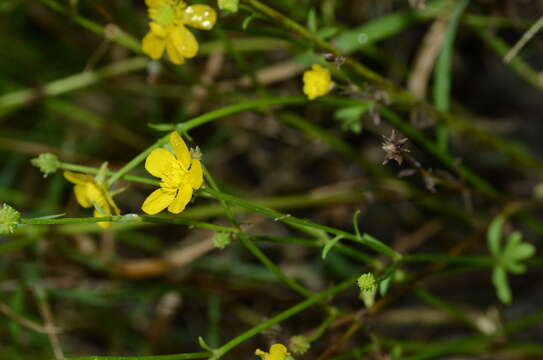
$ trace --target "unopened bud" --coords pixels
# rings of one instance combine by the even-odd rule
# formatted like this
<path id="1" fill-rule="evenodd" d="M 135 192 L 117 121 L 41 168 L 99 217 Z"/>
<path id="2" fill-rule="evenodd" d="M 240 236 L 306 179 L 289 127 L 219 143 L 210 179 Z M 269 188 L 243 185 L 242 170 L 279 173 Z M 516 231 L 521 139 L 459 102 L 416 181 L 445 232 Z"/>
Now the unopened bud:
<path id="1" fill-rule="evenodd" d="M 54 173 L 60 168 L 61 164 L 57 156 L 53 154 L 49 153 L 42 153 L 38 157 L 31 160 L 32 164 L 37 167 L 44 173 L 44 177 L 46 177 L 50 174 Z"/>
<path id="2" fill-rule="evenodd" d="M 7 204 L 3 204 L 3 206 L 0 210 L 0 234 L 10 234 L 14 232 L 20 221 L 20 213 Z"/>

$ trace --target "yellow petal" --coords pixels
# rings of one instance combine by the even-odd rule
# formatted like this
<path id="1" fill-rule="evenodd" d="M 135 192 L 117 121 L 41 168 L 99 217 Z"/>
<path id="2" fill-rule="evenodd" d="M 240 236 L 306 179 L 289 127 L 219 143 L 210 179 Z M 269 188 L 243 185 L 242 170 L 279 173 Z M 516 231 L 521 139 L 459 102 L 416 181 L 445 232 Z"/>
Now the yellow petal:
<path id="1" fill-rule="evenodd" d="M 87 194 L 86 187 L 87 186 L 83 184 L 79 184 L 74 186 L 74 191 L 76 198 L 77 201 L 82 207 L 87 208 L 92 206 L 92 203 Z"/>
<path id="2" fill-rule="evenodd" d="M 145 0 L 146 5 L 149 7 L 156 7 L 164 5 L 168 3 L 168 0 Z"/>
<path id="3" fill-rule="evenodd" d="M 269 358 L 271 360 L 284 360 L 287 356 L 288 354 L 287 349 L 284 345 L 280 344 L 275 344 L 270 347 Z"/>
<path id="4" fill-rule="evenodd" d="M 191 158 L 189 150 L 186 144 L 176 130 L 170 134 L 170 143 L 175 153 L 177 158 L 180 162 L 184 169 L 187 170 L 191 163 Z"/>
<path id="5" fill-rule="evenodd" d="M 142 51 L 150 57 L 155 60 L 159 59 L 162 55 L 164 51 L 165 47 L 165 39 L 160 37 L 156 35 L 151 31 L 142 39 Z"/>
<path id="6" fill-rule="evenodd" d="M 150 215 L 154 215 L 158 213 L 167 207 L 171 204 L 175 197 L 175 192 L 169 191 L 159 188 L 149 195 L 142 205 L 142 210 L 146 213 Z"/>
<path id="7" fill-rule="evenodd" d="M 216 21 L 217 15 L 215 10 L 209 6 L 200 4 L 196 4 L 184 8 L 183 15 L 183 23 L 190 26 L 200 29 L 206 30 L 210 30 L 214 25 Z"/>
<path id="8" fill-rule="evenodd" d="M 318 64 L 313 64 L 311 70 L 304 72 L 303 77 L 304 86 L 303 89 L 304 93 L 308 96 L 309 100 L 312 100 L 320 96 L 327 94 L 333 87 L 333 83 L 331 80 L 331 76 L 329 71 Z"/>
<path id="9" fill-rule="evenodd" d="M 98 222 L 97 224 L 102 228 L 108 228 L 110 224 L 110 222 Z M 94 213 L 94 217 L 102 217 L 105 215 L 103 215 L 97 210 L 95 210 Z"/>
<path id="10" fill-rule="evenodd" d="M 176 49 L 179 55 L 184 58 L 192 58 L 197 54 L 199 45 L 193 34 L 184 26 L 178 26 L 169 33 L 167 43 Z"/>
<path id="11" fill-rule="evenodd" d="M 183 211 L 188 203 L 191 199 L 193 193 L 192 189 L 189 185 L 185 185 L 178 191 L 177 195 L 171 204 L 169 206 L 167 210 L 174 214 L 177 214 Z"/>
<path id="12" fill-rule="evenodd" d="M 166 29 L 161 25 L 155 22 L 151 22 L 149 25 L 151 31 L 149 31 L 158 37 L 162 38 L 166 37 L 167 33 Z"/>
<path id="13" fill-rule="evenodd" d="M 203 171 L 202 166 L 200 161 L 196 159 L 192 159 L 191 167 L 188 173 L 188 180 L 192 188 L 196 190 L 200 188 L 202 184 L 203 180 Z"/>
<path id="14" fill-rule="evenodd" d="M 183 57 L 175 46 L 173 42 L 171 41 L 167 41 L 166 44 L 166 48 L 169 60 L 173 63 L 179 65 L 183 64 L 185 61 Z"/>
<path id="15" fill-rule="evenodd" d="M 104 216 L 109 216 L 112 214 L 111 209 L 108 203 L 105 198 L 97 199 L 97 201 L 94 201 L 93 204 L 95 208 L 96 211 Z"/>
<path id="16" fill-rule="evenodd" d="M 146 170 L 152 175 L 156 177 L 162 177 L 163 169 L 171 163 L 175 161 L 175 156 L 168 151 L 164 149 L 155 149 L 150 153 L 146 159 L 145 166 Z"/>
<path id="17" fill-rule="evenodd" d="M 92 177 L 88 175 L 77 173 L 76 173 L 69 171 L 64 171 L 63 176 L 70 182 L 77 185 L 84 185 L 87 181 L 92 181 Z"/>

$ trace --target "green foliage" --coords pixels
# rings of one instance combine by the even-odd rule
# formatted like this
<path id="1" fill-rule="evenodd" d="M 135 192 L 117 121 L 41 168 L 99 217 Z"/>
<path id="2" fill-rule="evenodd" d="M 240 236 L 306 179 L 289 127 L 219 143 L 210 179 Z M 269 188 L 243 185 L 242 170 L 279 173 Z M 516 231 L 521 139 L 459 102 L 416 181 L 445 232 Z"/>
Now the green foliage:
<path id="1" fill-rule="evenodd" d="M 216 232 L 213 236 L 212 241 L 214 246 L 219 249 L 225 249 L 231 242 L 231 238 L 229 233 L 223 232 Z"/>
<path id="2" fill-rule="evenodd" d="M 329 252 L 343 237 L 344 236 L 338 235 L 332 239 L 326 242 L 326 243 L 322 250 L 321 257 L 324 260 Z"/>
<path id="3" fill-rule="evenodd" d="M 216 26 L 212 31 L 193 31 L 199 52 L 177 67 L 168 55 L 156 61 L 142 54 L 142 40 L 152 23 L 145 1 L 12 0 L 0 2 L 0 12 L 8 19 L 0 25 L 0 123 L 0 201 L 11 204 L 0 209 L 0 314 L 0 358 L 19 360 L 35 359 L 156 360 L 255 358 L 254 351 L 284 341 L 290 355 L 273 360 L 294 360 L 293 356 L 347 360 L 383 357 L 394 359 L 433 359 L 484 354 L 490 358 L 539 356 L 543 351 L 538 330 L 518 332 L 543 322 L 543 310 L 518 316 L 537 303 L 531 280 L 517 285 L 526 297 L 503 316 L 497 302 L 512 303 L 509 275 L 541 272 L 542 258 L 533 256 L 543 225 L 538 212 L 543 189 L 536 185 L 533 199 L 524 198 L 543 171 L 543 162 L 523 126 L 538 128 L 533 113 L 543 82 L 530 64 L 540 61 L 542 51 L 525 40 L 538 12 L 516 11 L 519 4 L 441 0 L 384 2 L 351 0 L 296 1 L 288 0 L 186 0 L 186 4 L 219 8 Z M 147 161 L 155 149 L 174 149 L 167 141 L 171 131 L 178 131 L 189 145 L 191 162 L 201 158 L 205 183 L 190 193 L 192 199 L 181 213 L 143 214 L 141 204 L 155 190 L 172 202 L 189 181 L 185 162 L 170 162 L 155 151 L 155 161 Z M 62 176 L 62 171 L 79 172 L 115 194 L 122 214 L 97 218 L 77 205 L 84 184 L 76 191 Z M 326 64 L 334 85 L 327 94 L 309 101 L 303 92 L 302 74 L 314 64 Z M 502 123 L 508 108 L 517 108 L 515 130 L 489 128 L 487 119 Z M 480 255 L 480 226 L 499 209 L 501 214 L 488 227 L 486 240 L 490 255 Z M 527 48 L 507 63 L 500 61 L 512 48 L 508 42 L 519 37 Z M 382 165 L 385 150 L 404 161 Z M 492 282 L 470 274 L 490 270 Z M 523 232 L 505 230 L 506 218 Z M 95 214 L 108 215 L 95 200 Z M 367 327 L 373 317 L 385 326 Z M 166 177 L 177 187 L 161 187 Z M 111 226 L 104 230 L 95 223 L 107 221 Z"/>
<path id="4" fill-rule="evenodd" d="M 512 296 L 510 287 L 507 276 L 508 272 L 515 274 L 523 274 L 526 270 L 526 266 L 522 262 L 531 257 L 535 254 L 535 247 L 531 244 L 522 242 L 522 234 L 519 232 L 514 232 L 507 237 L 504 245 L 503 240 L 503 231 L 504 219 L 498 215 L 489 226 L 487 233 L 487 241 L 489 249 L 494 258 L 495 263 L 493 268 L 492 281 L 496 289 L 497 296 L 503 303 L 510 304 L 512 300 Z"/>
<path id="5" fill-rule="evenodd" d="M 375 103 L 369 102 L 365 102 L 358 105 L 346 107 L 339 109 L 334 113 L 334 117 L 341 125 L 341 129 L 345 131 L 349 131 L 356 134 L 360 134 L 363 128 L 362 119 L 365 114 L 369 111 L 373 109 Z"/>

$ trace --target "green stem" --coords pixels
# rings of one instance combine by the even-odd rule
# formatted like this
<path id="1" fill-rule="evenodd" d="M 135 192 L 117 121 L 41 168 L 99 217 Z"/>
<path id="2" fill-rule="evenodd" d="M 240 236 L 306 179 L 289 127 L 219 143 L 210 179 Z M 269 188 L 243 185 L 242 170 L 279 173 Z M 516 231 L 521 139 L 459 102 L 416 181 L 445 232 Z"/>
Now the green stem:
<path id="1" fill-rule="evenodd" d="M 288 17 L 264 4 L 257 0 L 241 0 L 255 9 L 281 24 L 286 28 L 296 33 L 314 44 L 321 49 L 336 55 L 342 55 L 339 50 L 327 42 L 321 39 L 311 32 L 305 27 L 292 20 Z M 350 57 L 345 57 L 345 65 L 351 68 L 357 73 L 375 85 L 383 89 L 391 92 L 398 102 L 410 104 L 418 102 L 413 96 L 393 83 L 378 74 Z"/>
<path id="2" fill-rule="evenodd" d="M 380 112 L 386 120 L 400 130 L 405 135 L 419 144 L 426 150 L 451 169 L 458 172 L 469 183 L 477 189 L 482 192 L 489 195 L 494 196 L 498 194 L 497 190 L 483 178 L 481 177 L 465 165 L 461 164 L 455 158 L 444 151 L 436 144 L 425 136 L 422 132 L 412 126 L 402 119 L 395 113 L 393 111 L 386 108 L 381 108 Z"/>
<path id="3" fill-rule="evenodd" d="M 507 63 L 511 68 L 514 71 L 527 82 L 541 90 L 543 90 L 543 82 L 537 71 L 533 70 L 529 64 L 519 56 L 517 56 Z M 500 38 L 492 33 L 488 28 L 473 26 L 477 33 L 486 44 L 488 46 L 502 58 L 506 56 L 510 49 L 509 45 Z"/>
<path id="4" fill-rule="evenodd" d="M 148 63 L 148 59 L 141 57 L 136 57 L 130 59 L 117 62 L 103 67 L 95 71 L 87 71 L 58 80 L 52 82 L 38 89 L 26 89 L 10 93 L 0 96 L 0 114 L 7 112 L 43 97 L 56 96 L 71 91 L 83 88 L 96 83 L 104 79 L 144 69 Z"/>
<path id="5" fill-rule="evenodd" d="M 310 227 L 322 230 L 326 232 L 341 236 L 354 242 L 370 247 L 377 252 L 397 260 L 402 256 L 396 252 L 385 244 L 372 238 L 364 237 L 360 238 L 353 234 L 337 229 L 298 218 L 288 214 L 284 214 L 279 212 L 238 198 L 227 194 L 210 189 L 205 189 L 200 192 L 206 194 L 218 200 L 222 199 L 229 202 L 247 209 L 264 214 L 284 223 Z"/>
<path id="6" fill-rule="evenodd" d="M 469 3 L 469 0 L 459 0 L 450 19 L 444 41 L 436 64 L 435 73 L 434 96 L 434 101 L 436 109 L 440 111 L 450 111 L 450 105 L 451 67 L 454 45 L 454 41 L 461 17 Z M 440 122 L 437 127 L 437 143 L 439 148 L 443 151 L 447 151 L 447 142 L 448 130 L 446 124 Z"/>
<path id="7" fill-rule="evenodd" d="M 259 248 L 255 246 L 250 237 L 249 237 L 244 234 L 239 234 L 240 239 L 246 248 L 267 268 L 279 279 L 283 282 L 288 286 L 303 296 L 309 298 L 314 295 L 308 290 L 290 278 L 281 271 Z"/>
<path id="8" fill-rule="evenodd" d="M 125 32 L 112 23 L 105 27 L 98 24 L 79 15 L 71 16 L 72 20 L 86 29 L 97 34 L 104 36 L 104 37 L 138 53 L 142 53 L 140 42 L 131 35 Z M 66 8 L 55 1 L 51 0 L 40 0 L 51 9 L 62 14 L 66 14 L 69 12 Z"/>
<path id="9" fill-rule="evenodd" d="M 354 285 L 357 279 L 357 276 L 350 278 L 334 287 L 321 293 L 317 294 L 302 302 L 284 311 L 272 318 L 258 325 L 236 337 L 225 344 L 221 347 L 215 350 L 213 356 L 208 359 L 210 360 L 217 360 L 219 359 L 232 349 L 243 342 L 276 324 L 281 322 L 289 318 L 323 300 L 330 296 L 345 290 Z"/>
<path id="10" fill-rule="evenodd" d="M 326 330 L 330 325 L 337 317 L 337 313 L 333 312 L 326 317 L 326 318 L 316 331 L 312 335 L 307 338 L 307 341 L 311 343 L 315 341 L 323 335 Z"/>
<path id="11" fill-rule="evenodd" d="M 179 360 L 198 359 L 210 357 L 211 353 L 207 352 L 199 352 L 197 353 L 190 353 L 170 355 L 144 356 L 92 356 L 74 357 L 64 358 L 64 360 Z"/>
<path id="12" fill-rule="evenodd" d="M 266 106 L 305 103 L 308 100 L 304 97 L 285 97 L 283 98 L 271 98 L 245 102 L 241 104 L 233 105 L 209 112 L 177 125 L 161 125 L 159 129 L 170 131 L 177 130 L 183 133 L 201 125 L 232 114 L 247 110 Z M 108 181 L 109 187 L 135 167 L 142 163 L 149 154 L 155 149 L 167 143 L 170 135 L 165 135 L 148 148 L 139 154 L 115 173 Z"/>
<path id="13" fill-rule="evenodd" d="M 209 223 L 197 221 L 185 218 L 177 217 L 154 216 L 146 215 L 128 214 L 126 215 L 97 217 L 77 218 L 29 219 L 31 218 L 24 218 L 20 219 L 20 224 L 29 225 L 48 225 L 71 224 L 106 222 L 128 223 L 129 222 L 144 222 L 164 224 L 164 223 L 169 224 L 193 226 L 195 227 L 204 228 L 216 231 L 231 232 L 236 233 L 240 230 L 232 227 L 227 227 Z"/>
<path id="14" fill-rule="evenodd" d="M 60 166 L 61 169 L 80 172 L 84 173 L 97 174 L 100 170 L 97 168 L 91 167 L 74 164 L 66 163 L 62 162 Z M 128 181 L 144 184 L 156 186 L 160 186 L 160 182 L 158 180 L 154 180 L 149 178 L 131 175 L 126 174 L 121 177 Z M 115 174 L 115 172 L 108 170 L 106 174 L 111 175 Z"/>

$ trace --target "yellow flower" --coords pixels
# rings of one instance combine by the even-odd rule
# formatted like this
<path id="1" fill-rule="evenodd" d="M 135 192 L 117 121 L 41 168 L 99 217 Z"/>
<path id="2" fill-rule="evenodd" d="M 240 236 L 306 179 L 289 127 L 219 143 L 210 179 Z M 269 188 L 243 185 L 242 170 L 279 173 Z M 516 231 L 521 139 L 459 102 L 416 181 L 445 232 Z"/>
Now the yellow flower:
<path id="1" fill-rule="evenodd" d="M 146 213 L 152 215 L 156 214 L 168 207 L 168 211 L 175 214 L 180 213 L 185 207 L 192 197 L 193 191 L 201 187 L 203 180 L 203 174 L 201 162 L 190 154 L 188 147 L 177 132 L 172 132 L 170 136 L 170 143 L 176 156 L 162 148 L 153 150 L 146 159 L 145 166 L 146 170 L 152 175 L 161 179 L 160 188 L 156 190 L 148 196 L 142 206 L 142 210 Z"/>
<path id="2" fill-rule="evenodd" d="M 183 0 L 146 0 L 149 16 L 151 19 L 150 26 L 150 30 L 144 38 L 142 42 L 142 51 L 154 59 L 160 59 L 166 49 L 170 61 L 176 64 L 182 64 L 185 58 L 192 58 L 197 54 L 199 45 L 195 37 L 185 26 L 185 25 L 204 30 L 210 30 L 215 24 L 217 15 L 214 9 L 206 5 L 198 4 L 188 6 Z"/>
<path id="3" fill-rule="evenodd" d="M 331 76 L 329 71 L 318 64 L 312 64 L 312 70 L 304 71 L 303 79 L 304 85 L 303 89 L 304 93 L 308 96 L 309 100 L 312 100 L 319 96 L 327 94 L 333 87 L 333 83 L 331 80 Z"/>
<path id="4" fill-rule="evenodd" d="M 64 177 L 70 182 L 74 184 L 74 192 L 78 203 L 85 208 L 94 207 L 94 217 L 101 217 L 113 215 L 120 215 L 120 211 L 106 187 L 102 183 L 97 182 L 95 178 L 89 175 L 71 172 L 72 171 L 64 171 Z M 107 228 L 110 223 L 108 222 L 98 222 L 98 225 L 103 228 Z"/>
<path id="5" fill-rule="evenodd" d="M 269 353 L 263 351 L 259 349 L 255 350 L 255 355 L 259 356 L 262 360 L 285 360 L 289 354 L 287 351 L 287 349 L 284 345 L 280 344 L 275 344 L 270 347 L 270 349 Z"/>

